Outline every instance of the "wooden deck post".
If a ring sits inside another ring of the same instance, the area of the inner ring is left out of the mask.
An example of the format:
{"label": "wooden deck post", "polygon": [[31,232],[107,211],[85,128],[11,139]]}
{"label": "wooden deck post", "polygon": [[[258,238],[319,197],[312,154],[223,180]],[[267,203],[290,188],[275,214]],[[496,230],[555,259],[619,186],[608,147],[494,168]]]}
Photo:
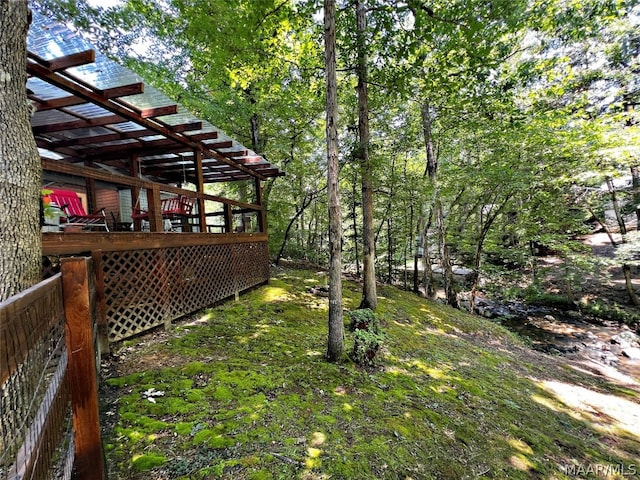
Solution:
{"label": "wooden deck post", "polygon": [[267,233],[267,225],[266,212],[265,207],[263,203],[262,192],[262,187],[260,179],[256,177],[255,181],[256,203],[257,205],[261,206],[261,210],[257,212],[258,218],[259,232]]}
{"label": "wooden deck post", "polygon": [[104,286],[104,274],[102,266],[102,258],[103,254],[102,250],[96,250],[92,252],[93,267],[95,278],[95,294],[97,321],[97,341],[100,355],[106,354],[110,354],[110,349],[108,337],[108,325],[106,300]]}
{"label": "wooden deck post", "polygon": [[147,193],[149,217],[150,229],[151,232],[164,232],[164,227],[161,209],[160,189],[158,185],[154,185],[152,189],[147,189]]}
{"label": "wooden deck post", "polygon": [[225,232],[228,233],[233,233],[232,228],[233,230],[233,220],[231,204],[230,206],[228,203],[224,203],[224,218]]}
{"label": "wooden deck post", "polygon": [[67,379],[71,394],[75,449],[75,478],[80,479],[103,480],[105,476],[105,464],[100,432],[96,360],[94,349],[94,338],[89,276],[89,266],[87,258],[74,257],[61,260],[62,283],[66,324],[65,328],[68,357]]}
{"label": "wooden deck post", "polygon": [[[200,193],[204,193],[204,179],[203,170],[202,153],[199,149],[194,149],[194,157],[196,180],[196,190]],[[198,202],[198,215],[200,227],[200,232],[208,233],[207,232],[205,200],[199,197]]]}

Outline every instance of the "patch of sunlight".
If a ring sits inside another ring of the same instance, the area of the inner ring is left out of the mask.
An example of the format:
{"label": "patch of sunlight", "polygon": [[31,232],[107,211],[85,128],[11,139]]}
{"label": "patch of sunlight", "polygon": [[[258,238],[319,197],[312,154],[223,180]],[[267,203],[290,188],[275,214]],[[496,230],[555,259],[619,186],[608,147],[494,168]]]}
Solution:
{"label": "patch of sunlight", "polygon": [[569,408],[575,411],[584,419],[589,421],[603,430],[608,431],[615,429],[620,429],[640,438],[640,405],[615,395],[597,392],[580,386],[557,381],[543,381],[540,386],[552,394]]}
{"label": "patch of sunlight", "polygon": [[444,384],[437,386],[430,386],[429,388],[436,393],[443,394],[451,391],[454,390],[451,386]]}
{"label": "patch of sunlight", "polygon": [[337,386],[334,390],[334,394],[339,395],[337,396],[342,396],[346,395],[347,391],[345,387],[343,386]]}
{"label": "patch of sunlight", "polygon": [[259,419],[260,419],[260,415],[256,412],[254,412],[250,414],[249,417],[251,420],[256,421]]}
{"label": "patch of sunlight", "polygon": [[288,293],[286,289],[279,287],[268,286],[263,288],[262,295],[262,300],[265,302],[271,302],[284,300],[288,300]]}
{"label": "patch of sunlight", "polygon": [[307,350],[306,353],[307,356],[311,357],[322,356],[322,352],[318,351],[311,350]]}
{"label": "patch of sunlight", "polygon": [[140,440],[144,438],[146,436],[142,433],[134,430],[129,433],[128,434],[129,439],[135,442]]}
{"label": "patch of sunlight", "polygon": [[411,412],[404,412],[403,416],[408,419],[412,418],[412,416]]}
{"label": "patch of sunlight", "polygon": [[346,412],[351,412],[353,410],[353,406],[351,404],[347,403],[343,403],[343,410]]}
{"label": "patch of sunlight", "polygon": [[320,457],[322,453],[322,450],[312,447],[307,448],[307,457],[305,460],[305,466],[309,469],[313,469],[319,467],[321,463]]}
{"label": "patch of sunlight", "polygon": [[436,335],[445,336],[449,335],[444,329],[440,328],[426,327],[428,328],[423,328],[423,329],[416,332],[416,334],[421,335]]}
{"label": "patch of sunlight", "polygon": [[321,456],[322,452],[322,450],[317,448],[311,447],[310,446],[307,450],[307,453],[308,457],[313,458],[318,458]]}
{"label": "patch of sunlight", "polygon": [[509,462],[513,467],[519,470],[524,471],[528,471],[534,468],[533,463],[522,454],[517,454],[510,457]]}
{"label": "patch of sunlight", "polygon": [[403,375],[412,376],[412,374],[406,370],[398,367],[393,366],[389,366],[386,370],[386,373],[389,373],[393,375]]}
{"label": "patch of sunlight", "polygon": [[555,412],[564,412],[564,410],[558,406],[555,402],[545,397],[539,395],[534,394],[530,397],[535,402]]}
{"label": "patch of sunlight", "polygon": [[[408,327],[412,327],[412,325],[406,323],[402,323],[396,320],[393,320],[393,324],[399,327],[404,327],[404,328]],[[416,332],[416,335],[420,335],[420,332]]]}
{"label": "patch of sunlight", "polygon": [[532,449],[527,443],[520,439],[509,439],[508,444],[515,449],[525,454],[531,455],[534,453]]}
{"label": "patch of sunlight", "polygon": [[444,379],[446,372],[441,369],[434,368],[419,360],[414,360],[408,363],[411,366],[417,368],[431,377],[435,379]]}
{"label": "patch of sunlight", "polygon": [[619,371],[615,367],[607,366],[591,360],[581,362],[582,367],[574,365],[570,367],[582,373],[586,373],[592,375],[594,374],[607,377],[607,378],[621,383],[630,387],[636,387],[640,386],[640,382],[636,381],[634,378]]}
{"label": "patch of sunlight", "polygon": [[[445,326],[450,328],[452,332],[453,332],[456,334],[460,334],[464,333],[464,332],[455,326],[450,324],[445,324]],[[458,336],[451,333],[447,333],[448,336],[454,337],[458,338],[456,337]]]}
{"label": "patch of sunlight", "polygon": [[310,304],[309,307],[315,310],[326,311],[328,312],[328,299],[327,301],[321,302],[315,302]]}
{"label": "patch of sunlight", "polygon": [[184,327],[201,325],[208,323],[208,321],[213,319],[213,314],[214,313],[210,312],[198,317],[194,317],[192,320],[187,323],[183,324]]}
{"label": "patch of sunlight", "polygon": [[147,435],[147,440],[151,442],[152,442],[157,439],[157,435],[155,434],[151,434]]}
{"label": "patch of sunlight", "polygon": [[[312,435],[311,444],[315,447],[322,445],[326,440],[326,436],[324,433],[320,432],[314,432]],[[317,449],[312,449],[315,450]],[[319,457],[319,452],[318,455]]]}

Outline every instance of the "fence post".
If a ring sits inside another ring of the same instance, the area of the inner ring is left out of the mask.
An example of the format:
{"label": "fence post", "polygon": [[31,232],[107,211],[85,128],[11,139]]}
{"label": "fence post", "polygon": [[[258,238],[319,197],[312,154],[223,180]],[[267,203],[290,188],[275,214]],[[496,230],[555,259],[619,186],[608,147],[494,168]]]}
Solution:
{"label": "fence post", "polygon": [[105,480],[105,464],[100,432],[96,360],[94,348],[94,337],[88,259],[76,257],[61,259],[61,265],[64,305],[66,320],[66,339],[68,355],[68,365],[67,378],[71,394],[75,450],[75,478],[82,480],[87,479]]}

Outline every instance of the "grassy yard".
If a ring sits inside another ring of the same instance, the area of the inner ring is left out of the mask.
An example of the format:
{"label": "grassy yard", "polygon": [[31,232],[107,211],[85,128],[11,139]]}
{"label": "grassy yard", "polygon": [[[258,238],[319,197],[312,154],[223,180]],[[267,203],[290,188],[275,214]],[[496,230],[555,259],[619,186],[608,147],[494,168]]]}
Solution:
{"label": "grassy yard", "polygon": [[[389,287],[379,288],[379,312],[386,340],[376,367],[364,369],[349,361],[334,365],[323,360],[327,333],[327,299],[308,292],[310,287],[324,284],[326,277],[308,271],[278,270],[270,284],[179,324],[173,331],[151,334],[119,345],[102,384],[104,437],[111,479],[439,479],[492,478],[499,479],[640,478],[640,387],[613,383],[561,359],[533,352],[518,338],[493,322],[456,311]],[[345,309],[355,308],[360,301],[360,286],[345,282]],[[354,343],[348,332],[347,349]]]}

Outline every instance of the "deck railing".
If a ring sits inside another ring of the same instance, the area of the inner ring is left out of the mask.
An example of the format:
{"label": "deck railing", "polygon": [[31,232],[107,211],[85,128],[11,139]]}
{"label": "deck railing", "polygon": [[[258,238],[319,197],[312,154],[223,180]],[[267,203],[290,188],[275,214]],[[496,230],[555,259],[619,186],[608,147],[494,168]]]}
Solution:
{"label": "deck railing", "polygon": [[19,294],[0,303],[0,479],[19,479],[72,478],[100,480],[104,478],[104,463],[100,435],[97,390],[97,367],[99,363],[99,350],[96,346],[97,311],[90,258],[69,258],[62,261],[62,272]]}
{"label": "deck railing", "polygon": [[[97,205],[95,199],[97,183],[107,184],[117,188],[130,190],[132,203],[131,208],[133,230],[146,230],[152,232],[166,232],[166,222],[162,212],[162,201],[169,196],[183,196],[193,203],[192,213],[188,215],[180,215],[173,217],[173,225],[180,231],[208,233],[261,232],[266,233],[266,214],[262,201],[260,182],[255,181],[255,191],[256,203],[243,202],[201,192],[197,192],[170,185],[162,184],[142,179],[115,174],[95,168],[83,167],[45,158],[41,160],[43,172],[50,172],[74,178],[84,184],[93,185],[91,191],[87,191],[90,210],[100,208],[105,205]],[[118,230],[125,221],[114,221],[113,230]],[[134,217],[140,217],[140,209],[145,211],[144,222]],[[144,209],[140,202],[144,197]]]}

